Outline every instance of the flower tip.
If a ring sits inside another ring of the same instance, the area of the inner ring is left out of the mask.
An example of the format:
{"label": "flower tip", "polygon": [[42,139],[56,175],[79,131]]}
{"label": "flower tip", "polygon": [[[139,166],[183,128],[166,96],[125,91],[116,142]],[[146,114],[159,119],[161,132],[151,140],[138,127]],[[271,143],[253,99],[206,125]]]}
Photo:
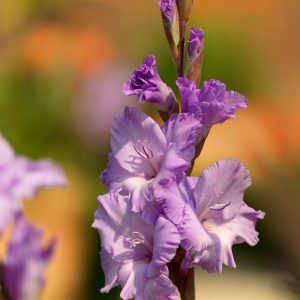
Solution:
{"label": "flower tip", "polygon": [[174,0],[158,0],[158,6],[161,12],[163,19],[164,22],[167,27],[171,27],[174,21],[174,19],[176,11],[176,5]]}

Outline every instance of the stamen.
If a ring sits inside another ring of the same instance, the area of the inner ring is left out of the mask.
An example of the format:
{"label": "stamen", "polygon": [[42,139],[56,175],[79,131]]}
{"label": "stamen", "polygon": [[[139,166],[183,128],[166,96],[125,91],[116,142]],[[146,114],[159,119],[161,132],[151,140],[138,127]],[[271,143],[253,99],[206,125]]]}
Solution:
{"label": "stamen", "polygon": [[151,149],[146,147],[144,144],[143,147],[144,152],[148,159],[152,158],[153,157],[153,153]]}
{"label": "stamen", "polygon": [[230,205],[232,203],[229,201],[225,202],[227,203],[216,204],[209,207],[209,209],[216,211],[220,211],[224,209]]}
{"label": "stamen", "polygon": [[153,153],[151,149],[146,146],[146,145],[141,142],[137,142],[133,147],[134,147],[134,149],[139,156],[146,159],[150,159],[153,158]]}
{"label": "stamen", "polygon": [[137,232],[133,232],[132,231],[131,236],[125,238],[124,241],[128,244],[129,248],[134,248],[138,245],[140,244],[144,244],[145,240],[145,238],[141,233]]}

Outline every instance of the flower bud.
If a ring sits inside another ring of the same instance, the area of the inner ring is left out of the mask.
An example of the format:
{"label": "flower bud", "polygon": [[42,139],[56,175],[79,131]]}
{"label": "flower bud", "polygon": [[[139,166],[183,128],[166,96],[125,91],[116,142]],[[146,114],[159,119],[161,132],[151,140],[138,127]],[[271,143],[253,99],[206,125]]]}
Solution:
{"label": "flower bud", "polygon": [[190,62],[193,62],[198,56],[202,54],[204,43],[204,33],[202,29],[191,28],[190,31],[190,37],[188,41],[187,40],[188,46],[188,57]]}
{"label": "flower bud", "polygon": [[156,61],[154,56],[150,55],[145,58],[143,63],[134,71],[129,81],[123,86],[123,90],[124,94],[128,96],[137,95],[140,103],[153,103],[158,111],[162,111],[168,113],[172,112],[176,105],[176,98],[173,92],[161,79],[158,73],[156,66]]}
{"label": "flower bud", "polygon": [[179,18],[175,0],[158,0],[158,6],[161,12],[165,32],[168,42],[172,55],[173,59],[175,63],[178,61],[178,47],[180,35],[179,20]]}
{"label": "flower bud", "polygon": [[199,82],[201,73],[204,45],[204,33],[202,29],[191,28],[190,31],[190,36],[187,43],[187,51],[189,62],[187,77],[190,79],[194,80],[196,84]]}
{"label": "flower bud", "polygon": [[174,21],[175,16],[177,8],[176,7],[175,0],[159,0],[158,3],[159,8],[161,12],[164,23],[166,26],[171,27]]}

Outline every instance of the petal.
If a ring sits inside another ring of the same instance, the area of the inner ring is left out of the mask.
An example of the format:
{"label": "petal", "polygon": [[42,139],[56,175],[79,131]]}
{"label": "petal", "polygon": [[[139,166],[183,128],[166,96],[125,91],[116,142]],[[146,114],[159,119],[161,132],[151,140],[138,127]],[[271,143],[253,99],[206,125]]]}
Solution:
{"label": "petal", "polygon": [[0,239],[2,234],[10,223],[14,220],[17,215],[21,210],[21,205],[20,201],[11,201],[11,197],[5,197],[4,195],[0,195]]}
{"label": "petal", "polygon": [[180,175],[182,176],[177,176],[170,179],[164,179],[160,180],[158,184],[154,188],[154,194],[157,202],[162,208],[168,219],[177,225],[181,223],[183,219],[184,215],[184,211],[186,203],[189,203],[193,197],[192,191],[189,186],[184,175]]}
{"label": "petal", "polygon": [[136,297],[136,300],[151,300],[155,299],[162,300],[176,300],[180,299],[180,296],[178,291],[176,287],[172,282],[165,274],[161,274],[161,275],[151,280],[148,280],[144,289],[143,294],[141,294]]}
{"label": "petal", "polygon": [[156,199],[152,199],[151,201],[146,202],[146,204],[142,211],[142,217],[145,222],[149,224],[154,225],[159,216],[162,212],[162,210],[160,206],[155,200]]}
{"label": "petal", "polygon": [[238,108],[247,108],[247,101],[244,96],[236,92],[232,91],[226,91],[226,85],[217,80],[209,80],[204,83],[201,89],[197,93],[199,104],[203,113],[204,122],[204,126],[209,127],[215,124],[219,123],[223,123],[225,120],[235,118],[235,113]]}
{"label": "petal", "polygon": [[224,102],[227,110],[230,115],[231,113],[231,118],[233,118],[236,116],[234,115],[237,108],[241,108],[244,109],[248,107],[248,103],[246,97],[241,94],[237,92],[233,91],[226,91],[225,96]]}
{"label": "petal", "polygon": [[139,212],[143,210],[149,198],[150,198],[149,193],[149,186],[151,183],[151,181],[148,181],[141,177],[132,177],[130,178],[129,178],[123,182],[124,191],[128,191],[129,195],[129,200],[131,201],[132,207],[132,211],[135,212]]}
{"label": "petal", "polygon": [[180,93],[182,101],[182,111],[184,112],[188,112],[196,114],[197,116],[201,116],[202,114],[201,108],[199,107],[198,100],[196,92],[196,87],[195,82],[184,77],[179,77],[176,81],[176,85],[178,86]]}
{"label": "petal", "polygon": [[185,250],[190,251],[199,255],[213,244],[211,238],[207,232],[203,227],[195,211],[191,206],[187,204],[184,209],[184,216],[181,223],[179,224],[177,228],[180,234],[181,238],[181,245]]}
{"label": "petal", "polygon": [[251,184],[251,180],[249,172],[243,164],[236,160],[230,159],[225,159],[215,163],[205,170],[200,176],[195,189],[196,212],[201,219],[228,219],[235,215],[240,209],[243,203],[243,198],[244,192]]}
{"label": "petal", "polygon": [[155,177],[158,171],[161,160],[166,148],[166,139],[158,124],[153,119],[134,108],[126,107],[124,113],[113,122],[112,129],[112,148],[115,159],[117,160],[121,167],[136,176],[141,176],[149,178]]}
{"label": "petal", "polygon": [[147,181],[144,177],[138,177],[134,176],[129,172],[123,169],[119,164],[114,157],[111,152],[109,155],[109,163],[107,168],[103,172],[101,176],[101,182],[107,185],[109,192],[119,192],[129,196],[129,199],[132,205],[132,212],[139,212],[143,209],[146,204],[148,200],[148,191],[151,181]]}
{"label": "petal", "polygon": [[161,80],[159,75],[157,71],[155,57],[150,55],[146,57],[142,65],[137,68],[133,73],[130,80],[123,87],[123,92],[128,96],[134,95],[138,95],[140,104],[146,102],[155,104],[155,107],[159,110],[163,111],[168,112],[174,107],[176,100],[175,96],[171,89]]}
{"label": "petal", "polygon": [[14,196],[19,199],[24,198],[28,198],[33,197],[37,190],[43,187],[58,186],[66,186],[67,180],[62,170],[54,163],[50,161],[46,160],[32,161],[27,159],[23,157],[18,157],[14,162],[13,166],[14,170],[13,186],[11,187],[11,191]]}
{"label": "petal", "polygon": [[155,230],[153,246],[153,251],[152,260],[147,270],[147,277],[152,278],[158,276],[163,266],[172,260],[176,253],[178,247],[180,243],[180,236],[176,226],[164,217],[160,216],[157,220],[155,224]]}
{"label": "petal", "polygon": [[214,241],[214,247],[208,256],[204,258],[202,257],[199,264],[204,268],[211,272],[222,272],[222,263],[230,267],[235,268],[236,266],[232,251],[232,245],[245,242],[252,246],[256,245],[258,241],[258,234],[255,229],[255,226],[258,219],[263,219],[264,213],[260,211],[256,211],[245,204],[243,204],[239,213],[231,219],[221,223],[204,222],[204,226],[208,228],[209,233]]}
{"label": "petal", "polygon": [[117,285],[117,282],[119,270],[121,266],[121,263],[114,260],[112,258],[105,250],[102,250],[100,254],[102,268],[105,275],[105,286],[101,289],[101,293],[108,293],[111,289],[112,288]]}
{"label": "petal", "polygon": [[183,154],[178,149],[176,144],[172,143],[170,143],[163,158],[163,160],[159,171],[156,178],[158,180],[165,178],[171,177],[177,174],[181,174],[185,171],[190,167],[191,163],[185,159]]}
{"label": "petal", "polygon": [[123,262],[123,261],[138,260],[147,257],[152,254],[153,234],[153,227],[145,223],[141,218],[141,214],[132,212],[126,197],[115,193],[97,197],[100,203],[100,206],[95,214],[95,220],[92,226],[98,230],[100,234],[103,249],[112,256],[113,259]]}
{"label": "petal", "polygon": [[199,90],[197,90],[197,94],[199,102],[200,103],[205,103],[203,102],[210,103],[216,101],[220,103],[223,103],[226,91],[226,85],[218,80],[213,80],[213,79],[204,82],[202,88]]}
{"label": "petal", "polygon": [[100,181],[107,186],[109,192],[112,192],[117,190],[121,188],[123,185],[124,180],[125,180],[132,177],[132,174],[121,167],[115,158],[112,152],[108,156],[108,160],[109,160],[107,168],[103,171],[100,177]]}
{"label": "petal", "polygon": [[143,261],[139,261],[135,262],[130,262],[123,265],[120,270],[118,279],[120,282],[123,288],[121,292],[120,297],[123,299],[130,299],[135,298],[138,294],[142,293],[145,287],[147,281],[146,277],[146,273],[147,263]]}
{"label": "petal", "polygon": [[[215,233],[227,231],[230,239],[231,244],[236,244],[246,242],[251,246],[255,246],[259,240],[258,237],[258,233],[255,229],[256,223],[258,219],[263,219],[265,214],[260,211],[256,211],[245,204],[243,204],[241,208],[239,213],[233,218],[224,223],[215,224],[210,231]],[[222,234],[218,234],[219,236]]]}
{"label": "petal", "polygon": [[47,248],[43,249],[40,245],[43,235],[42,231],[29,224],[21,215],[17,219],[9,244],[7,258],[2,267],[1,274],[1,284],[5,293],[9,299],[38,299],[40,296],[41,290],[45,282],[44,277],[45,269],[51,258],[57,241],[53,239]]}
{"label": "petal", "polygon": [[195,145],[201,133],[202,126],[202,122],[200,118],[195,115],[191,113],[182,113],[180,114],[173,114],[163,127],[162,130],[166,136],[168,144],[169,143],[173,142],[177,147],[182,154],[186,161],[190,161],[194,158],[195,152]]}
{"label": "petal", "polygon": [[159,111],[170,112],[174,107],[176,103],[176,98],[173,91],[163,82],[159,80],[156,84],[158,89],[157,91],[148,90],[144,91],[142,97],[139,98],[140,103],[150,103],[154,104],[156,109]]}
{"label": "petal", "polygon": [[187,179],[189,185],[192,191],[193,190],[194,190],[198,181],[199,177],[193,176],[188,176]]}
{"label": "petal", "polygon": [[181,237],[181,244],[184,249],[196,252],[200,252],[209,247],[211,243],[211,239],[198,218],[195,211],[192,192],[185,176],[177,176],[177,178],[167,179],[160,181],[160,182],[154,193],[157,201],[161,206],[168,219],[176,225]]}

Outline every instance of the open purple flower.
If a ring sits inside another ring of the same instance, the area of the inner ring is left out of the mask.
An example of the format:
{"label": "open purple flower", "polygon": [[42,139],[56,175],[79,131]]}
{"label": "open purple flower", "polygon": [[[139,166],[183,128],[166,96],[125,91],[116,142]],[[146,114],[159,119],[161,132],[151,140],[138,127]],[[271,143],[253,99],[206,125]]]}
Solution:
{"label": "open purple flower", "polygon": [[17,219],[8,249],[7,258],[5,262],[1,267],[0,272],[0,282],[3,292],[7,299],[14,300],[36,300],[40,298],[42,289],[45,283],[44,274],[46,268],[52,256],[56,243],[54,239],[51,242],[47,248],[44,249],[40,246],[43,234],[42,231],[29,224],[23,217],[19,216]]}
{"label": "open purple flower", "polygon": [[203,118],[203,138],[207,135],[212,126],[218,123],[223,123],[225,120],[235,118],[235,113],[238,108],[247,108],[247,101],[243,95],[233,91],[226,91],[226,85],[217,80],[213,80],[205,81],[201,89],[196,89],[195,82],[187,79],[188,78],[180,77],[176,82],[181,94],[182,102],[182,112],[191,112]]}
{"label": "open purple flower", "polygon": [[108,186],[109,191],[120,191],[124,194],[129,194],[130,199],[133,211],[138,212],[142,210],[144,206],[152,200],[152,196],[151,191],[153,186],[159,179],[172,176],[183,172],[189,168],[191,160],[194,154],[194,148],[197,138],[200,134],[201,130],[201,121],[194,115],[190,113],[184,114],[174,114],[161,130],[159,126],[153,119],[136,109],[132,108],[126,107],[124,113],[113,122],[112,129],[112,142],[111,140],[112,151],[109,156],[109,163],[107,168],[102,174],[101,181]]}
{"label": "open purple flower", "polygon": [[194,61],[201,53],[203,51],[204,37],[204,33],[202,29],[191,28],[190,31],[190,36],[187,42],[187,51],[190,62]]}
{"label": "open purple flower", "polygon": [[168,277],[168,271],[166,264],[174,257],[180,241],[180,237],[175,225],[162,216],[158,218],[153,226],[146,223],[142,218],[141,213],[133,213],[126,197],[116,193],[97,197],[101,205],[96,212],[93,227],[99,231],[102,243],[101,260],[105,276],[105,286],[100,292],[108,292],[113,287],[117,285],[122,285],[121,299],[129,299],[133,298],[142,300],[159,299],[170,299],[174,300],[179,298],[177,289]]}
{"label": "open purple flower", "polygon": [[41,187],[56,186],[62,186],[66,185],[66,179],[61,169],[52,162],[47,160],[33,161],[21,156],[16,156],[13,150],[1,134],[0,135],[0,216],[0,236],[7,226],[21,210],[22,199],[33,197],[36,191]]}
{"label": "open purple flower", "polygon": [[197,181],[193,178],[179,177],[167,180],[162,180],[155,192],[155,196],[169,219],[176,225],[181,237],[181,245],[187,251],[186,256],[182,264],[183,269],[198,265],[210,272],[222,272],[222,263],[230,267],[235,267],[234,258],[232,252],[232,245],[244,242],[246,242],[253,247],[258,241],[258,234],[255,230],[256,220],[264,218],[264,213],[260,211],[256,211],[246,205],[243,201],[243,195],[245,190],[250,186],[251,182],[250,176],[248,171],[240,162],[230,159],[225,159],[214,164],[204,171]]}
{"label": "open purple flower", "polygon": [[160,111],[169,112],[173,109],[176,103],[176,99],[174,94],[172,90],[162,81],[157,71],[155,57],[151,55],[146,57],[142,65],[137,68],[133,73],[130,80],[123,87],[123,92],[128,96],[135,95],[139,96],[139,102],[143,103],[147,102],[155,104],[156,108]]}

